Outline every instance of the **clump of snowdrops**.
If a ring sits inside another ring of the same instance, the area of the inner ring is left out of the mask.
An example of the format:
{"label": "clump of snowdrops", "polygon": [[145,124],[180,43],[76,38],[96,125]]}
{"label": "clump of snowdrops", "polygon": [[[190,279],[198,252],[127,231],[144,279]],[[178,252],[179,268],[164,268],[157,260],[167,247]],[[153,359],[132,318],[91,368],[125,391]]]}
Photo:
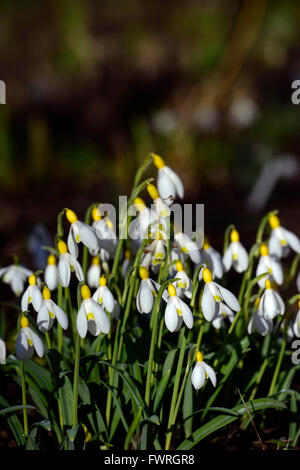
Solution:
{"label": "clump of snowdrops", "polygon": [[[191,449],[215,432],[234,422],[244,431],[256,421],[255,433],[279,413],[292,413],[286,432],[289,447],[297,446],[300,431],[293,416],[297,415],[300,395],[292,385],[299,366],[292,359],[292,341],[300,337],[300,281],[298,270],[300,242],[297,236],[281,226],[277,210],[266,214],[259,225],[254,245],[247,251],[240,239],[237,226],[229,225],[225,233],[222,251],[211,246],[206,232],[203,245],[180,229],[172,222],[172,204],[185,196],[181,178],[157,155],[149,154],[136,174],[131,194],[120,218],[121,226],[117,228],[100,203],[94,203],[87,210],[84,220],[79,220],[75,208],[65,208],[58,215],[53,247],[44,247],[49,253],[48,262],[43,271],[33,272],[16,262],[0,269],[0,280],[10,285],[18,300],[14,351],[6,352],[6,338],[0,338],[1,383],[12,378],[21,388],[15,403],[8,402],[0,393],[0,420],[6,420],[18,446],[37,450],[48,432],[58,449],[83,449],[90,446],[102,449]],[[157,179],[143,180],[143,173],[152,164],[158,171]],[[238,281],[231,286],[228,272],[233,270]],[[8,315],[4,306],[0,315]],[[152,200],[150,208],[144,200]]]}

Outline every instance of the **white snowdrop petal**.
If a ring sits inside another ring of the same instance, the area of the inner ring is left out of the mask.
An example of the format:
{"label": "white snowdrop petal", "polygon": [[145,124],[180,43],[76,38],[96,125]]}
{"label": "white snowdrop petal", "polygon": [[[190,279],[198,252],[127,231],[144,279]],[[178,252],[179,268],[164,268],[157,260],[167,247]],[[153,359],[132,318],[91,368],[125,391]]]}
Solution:
{"label": "white snowdrop petal", "polygon": [[275,282],[279,285],[281,285],[283,282],[283,271],[280,263],[270,257],[270,265]]}
{"label": "white snowdrop petal", "polygon": [[233,258],[232,257],[232,245],[230,244],[227,248],[224,254],[223,259],[223,264],[225,268],[226,271],[229,271],[232,265]]}
{"label": "white snowdrop petal", "polygon": [[188,305],[183,301],[181,300],[179,300],[181,310],[184,323],[186,324],[187,328],[191,329],[193,327],[194,321],[192,312]]}
{"label": "white snowdrop petal", "polygon": [[49,331],[50,329],[50,316],[48,310],[47,305],[45,301],[43,301],[42,305],[38,313],[37,318],[37,323],[38,329],[42,332]]}
{"label": "white snowdrop petal", "polygon": [[76,276],[79,282],[83,282],[84,281],[84,277],[81,265],[80,264],[76,259],[73,260],[74,264],[73,263],[74,267]]}
{"label": "white snowdrop petal", "polygon": [[214,387],[216,386],[216,375],[214,371],[211,366],[210,366],[206,363],[203,360],[203,367],[205,372],[210,379]]}
{"label": "white snowdrop petal", "polygon": [[41,292],[37,286],[35,285],[32,286],[32,291],[31,293],[32,299],[31,299],[33,307],[34,308],[36,312],[38,312],[42,305],[43,299]]}
{"label": "white snowdrop petal", "polygon": [[249,261],[248,254],[246,250],[243,245],[239,242],[237,242],[237,250],[238,260],[239,272],[245,272],[248,267]]}
{"label": "white snowdrop petal", "polygon": [[142,310],[143,313],[149,313],[152,311],[154,300],[153,294],[147,282],[147,280],[143,280],[141,281],[140,294],[140,303]]}
{"label": "white snowdrop petal", "polygon": [[23,294],[23,295],[21,299],[21,306],[22,312],[26,312],[24,311],[28,310],[28,303],[30,295],[30,292],[29,285]]}
{"label": "white snowdrop petal", "polygon": [[103,296],[103,304],[105,309],[110,313],[112,312],[114,308],[114,304],[115,300],[111,292],[107,286],[105,286],[104,285],[102,294]]}
{"label": "white snowdrop petal", "polygon": [[58,322],[65,331],[68,327],[68,318],[66,314],[58,305],[53,302],[52,301],[55,316],[56,316]]}
{"label": "white snowdrop petal", "polygon": [[58,278],[57,266],[55,265],[50,265],[48,264],[45,269],[44,275],[44,279],[46,284],[50,291],[51,291],[55,290],[57,286]]}
{"label": "white snowdrop petal", "polygon": [[21,328],[17,338],[15,347],[16,355],[19,360],[27,360],[31,358],[33,353],[33,347],[29,346],[27,338],[23,328]]}
{"label": "white snowdrop petal", "polygon": [[6,346],[4,341],[0,338],[0,364],[5,364],[6,362]]}
{"label": "white snowdrop petal", "polygon": [[268,318],[273,319],[277,315],[278,311],[278,306],[274,295],[272,291],[271,290],[267,290],[264,295],[263,312]]}
{"label": "white snowdrop petal", "polygon": [[68,287],[70,283],[71,273],[70,265],[68,259],[68,257],[64,254],[63,253],[60,257],[58,264],[58,279],[60,283],[63,287]]}
{"label": "white snowdrop petal", "polygon": [[207,251],[208,251],[210,262],[212,266],[212,272],[214,276],[220,279],[223,275],[223,264],[221,256],[218,252],[210,247]]}
{"label": "white snowdrop petal", "polygon": [[296,337],[299,338],[300,338],[300,310],[299,310],[296,315],[293,324],[293,331]]}
{"label": "white snowdrop petal", "polygon": [[165,173],[164,168],[163,168],[158,171],[157,186],[158,191],[160,196],[167,204],[171,204],[173,202],[172,199],[169,199],[169,195],[175,197],[176,195],[176,188],[174,183],[170,178],[166,172]]}
{"label": "white snowdrop petal", "polygon": [[108,334],[110,329],[110,321],[108,317],[105,312],[100,305],[93,301],[93,312],[96,321],[99,326],[99,327],[103,334]]}
{"label": "white snowdrop petal", "polygon": [[198,362],[195,366],[192,373],[191,377],[191,381],[193,385],[196,390],[200,389],[204,385],[205,379],[205,373],[202,362]]}
{"label": "white snowdrop petal", "polygon": [[204,316],[207,321],[211,321],[215,315],[216,311],[216,304],[213,296],[210,291],[208,284],[205,284],[205,285],[201,301],[201,305],[202,311]]}
{"label": "white snowdrop petal", "polygon": [[98,245],[98,242],[97,237],[93,228],[84,223],[80,221],[76,221],[78,222],[75,222],[79,237],[81,242],[90,249],[93,250],[97,249]]}
{"label": "white snowdrop petal", "polygon": [[180,178],[170,167],[166,166],[164,168],[166,173],[173,183],[175,185],[176,191],[178,195],[181,199],[184,197],[184,187],[182,182]]}
{"label": "white snowdrop petal", "polygon": [[74,227],[73,224],[71,224],[68,236],[67,241],[68,250],[73,257],[76,258],[78,257],[78,252],[79,252],[77,244],[75,240],[76,233],[75,235],[74,231]]}
{"label": "white snowdrop petal", "polygon": [[32,330],[31,331],[31,335],[34,348],[37,354],[40,358],[43,357],[44,353],[44,348],[43,343],[40,337]]}
{"label": "white snowdrop petal", "polygon": [[278,306],[277,304],[278,310],[278,314],[283,315],[285,311],[285,305],[282,298],[281,297],[276,291],[273,291],[274,298],[276,299]]}
{"label": "white snowdrop petal", "polygon": [[87,323],[87,319],[85,309],[84,300],[83,300],[79,310],[77,316],[76,322],[77,328],[78,333],[81,338],[85,338],[87,331],[88,326]]}
{"label": "white snowdrop petal", "polygon": [[167,327],[170,332],[174,332],[176,329],[178,322],[178,316],[175,305],[173,303],[171,299],[170,299],[167,305],[164,318],[166,327]]}
{"label": "white snowdrop petal", "polygon": [[298,237],[296,235],[289,231],[281,227],[282,230],[288,244],[296,253],[300,253],[300,241]]}
{"label": "white snowdrop petal", "polygon": [[24,288],[24,283],[23,278],[19,275],[17,275],[13,277],[11,283],[11,287],[14,293],[17,297],[23,292]]}
{"label": "white snowdrop petal", "polygon": [[280,258],[282,257],[282,248],[279,241],[274,232],[275,231],[272,231],[270,237],[268,245],[268,249],[271,256],[272,255],[276,256]]}
{"label": "white snowdrop petal", "polygon": [[218,288],[224,301],[230,308],[231,309],[237,312],[240,310],[240,305],[235,295],[225,288],[216,283],[215,284]]}

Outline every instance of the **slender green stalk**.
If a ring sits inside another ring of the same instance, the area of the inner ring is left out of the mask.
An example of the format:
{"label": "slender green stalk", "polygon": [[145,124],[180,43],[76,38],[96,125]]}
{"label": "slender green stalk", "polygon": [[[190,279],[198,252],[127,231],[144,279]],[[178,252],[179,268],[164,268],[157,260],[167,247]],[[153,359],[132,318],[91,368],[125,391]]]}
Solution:
{"label": "slender green stalk", "polygon": [[[57,331],[57,335],[58,351],[61,355],[62,354],[63,348],[63,331],[61,326],[58,322]],[[57,299],[58,307],[63,308],[63,288],[61,284],[59,283],[58,282]]]}
{"label": "slender green stalk", "polygon": [[276,365],[274,373],[272,379],[270,387],[268,394],[268,396],[270,396],[274,393],[277,381],[281,366],[285,351],[286,345],[287,343],[285,337],[282,342],[281,348]]}
{"label": "slender green stalk", "polygon": [[75,353],[74,374],[73,396],[73,413],[72,426],[73,428],[77,426],[78,422],[78,416],[77,412],[78,406],[78,391],[79,377],[80,355],[80,337],[78,333],[77,334],[76,338]]}
{"label": "slender green stalk", "polygon": [[71,298],[70,291],[69,287],[66,287],[65,290],[65,296],[67,301],[68,307],[69,319],[70,323],[71,337],[74,345],[75,347],[75,338],[76,334],[75,319],[73,313],[72,301]]}
{"label": "slender green stalk", "polygon": [[[24,364],[24,360],[21,360],[20,368],[21,372],[22,395],[22,405],[26,406],[27,405],[26,392],[25,371]],[[23,410],[23,422],[24,436],[27,437],[28,435],[28,419],[27,410],[25,407]]]}

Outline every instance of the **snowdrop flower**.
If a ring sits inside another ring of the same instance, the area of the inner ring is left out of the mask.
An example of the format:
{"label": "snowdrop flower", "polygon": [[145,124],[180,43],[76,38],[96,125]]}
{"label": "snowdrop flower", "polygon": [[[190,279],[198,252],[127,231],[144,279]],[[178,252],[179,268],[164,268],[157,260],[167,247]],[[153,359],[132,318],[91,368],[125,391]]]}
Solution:
{"label": "snowdrop flower", "polygon": [[232,229],[230,236],[230,240],[231,242],[225,252],[223,258],[223,263],[226,271],[229,271],[232,266],[239,273],[246,271],[248,267],[249,261],[247,252],[239,240],[239,234],[236,229]]}
{"label": "snowdrop flower", "polygon": [[261,298],[259,306],[260,311],[262,312],[264,316],[272,320],[278,315],[283,315],[285,311],[285,306],[283,301],[281,297],[273,288],[269,279],[265,281],[265,290]]}
{"label": "snowdrop flower", "polygon": [[0,364],[5,364],[6,362],[6,346],[4,341],[0,338]]}
{"label": "snowdrop flower", "polygon": [[153,154],[153,161],[158,170],[158,176],[157,185],[160,196],[162,199],[166,200],[169,205],[171,204],[176,196],[177,195],[182,199],[184,195],[184,188],[180,178],[178,176],[172,169],[165,165],[164,160],[160,156]]}
{"label": "snowdrop flower", "polygon": [[81,338],[85,338],[88,330],[93,336],[98,336],[101,331],[104,334],[108,334],[110,327],[110,323],[109,319],[107,315],[101,306],[91,297],[91,293],[89,288],[86,284],[81,287],[81,295],[83,299],[79,310],[77,316],[77,329],[78,333]]}
{"label": "snowdrop flower", "polygon": [[255,332],[256,332],[263,336],[265,336],[268,334],[272,333],[273,329],[273,323],[272,319],[271,319],[265,315],[263,313],[259,308],[260,300],[262,300],[258,297],[255,302],[255,305],[256,309],[252,315],[249,321],[247,329],[249,335]]}
{"label": "snowdrop flower", "polygon": [[[96,235],[101,244],[99,246],[99,243],[96,251],[98,251],[100,246],[100,250],[104,250],[107,255],[102,258],[108,260],[113,256],[117,246],[118,241],[116,233],[112,222],[107,216],[103,218],[99,208],[94,207],[92,211],[93,223],[92,225],[95,230]],[[94,253],[93,251],[90,252]]]}
{"label": "snowdrop flower", "polygon": [[288,255],[290,248],[296,252],[296,253],[300,253],[300,241],[298,237],[294,234],[281,226],[279,218],[275,215],[271,215],[269,218],[269,224],[271,228],[271,233],[269,241],[269,253],[280,258]]}
{"label": "snowdrop flower", "polygon": [[295,336],[298,338],[300,338],[300,299],[298,302],[298,310],[295,315],[293,315],[290,325],[292,332],[293,336]]}
{"label": "snowdrop flower", "polygon": [[150,196],[154,202],[154,207],[157,215],[159,219],[164,219],[170,217],[171,212],[170,211],[169,206],[162,200],[156,187],[152,184],[148,184],[147,186],[147,190]]}
{"label": "snowdrop flower", "polygon": [[184,270],[183,265],[180,261],[177,261],[176,266],[175,264],[176,270],[176,274],[174,275],[176,279],[179,279],[174,282],[177,292],[177,296],[181,297],[183,293],[186,297],[191,298],[192,296],[192,281]]}
{"label": "snowdrop flower", "polygon": [[169,297],[166,308],[165,313],[165,324],[170,332],[176,331],[181,325],[183,321],[188,328],[191,329],[194,322],[192,313],[188,305],[179,298],[176,294],[176,289],[174,285],[170,283],[168,287],[168,291]]}
{"label": "snowdrop flower", "polygon": [[67,243],[70,254],[75,258],[79,257],[78,256],[78,248],[77,244],[81,242],[91,250],[96,250],[98,247],[98,240],[95,233],[94,229],[88,225],[78,220],[77,216],[72,210],[68,209],[66,211],[66,218],[71,224],[68,237]]}
{"label": "snowdrop flower", "polygon": [[220,301],[224,303],[232,310],[236,312],[240,311],[240,306],[238,301],[236,297],[230,291],[213,281],[212,274],[208,268],[204,268],[202,272],[202,277],[205,283],[204,289],[201,301],[201,305],[202,311],[204,316],[207,321],[211,321],[219,311],[220,305]]}
{"label": "snowdrop flower", "polygon": [[163,238],[162,233],[158,232],[157,231],[155,240],[149,245],[145,248],[151,255],[151,262],[153,266],[160,265],[163,260],[165,259],[166,253],[166,242]]}
{"label": "snowdrop flower", "polygon": [[36,312],[38,312],[42,304],[42,299],[43,301],[42,295],[37,285],[37,279],[35,275],[31,274],[28,279],[29,284],[27,288],[23,294],[21,301],[21,306],[22,312],[28,311],[28,307],[31,303],[33,307]]}
{"label": "snowdrop flower", "polygon": [[181,232],[177,232],[174,234],[174,238],[177,243],[179,249],[185,256],[185,257],[189,256],[193,263],[198,264],[200,263],[200,251],[197,244],[192,240],[185,234]]}
{"label": "snowdrop flower", "polygon": [[89,268],[87,272],[87,283],[90,288],[97,288],[99,284],[99,281],[101,274],[100,260],[98,256],[94,256],[92,260],[91,266]]}
{"label": "snowdrop flower", "polygon": [[219,330],[227,317],[230,323],[233,323],[235,317],[235,313],[225,304],[222,302],[219,303],[219,308],[215,316],[212,321],[212,324],[215,329]]}
{"label": "snowdrop flower", "polygon": [[265,286],[265,282],[266,278],[271,280],[272,283],[273,279],[277,284],[281,285],[283,282],[283,273],[281,263],[276,259],[269,255],[268,245],[262,244],[260,248],[260,254],[261,256],[258,263],[256,273],[256,277],[264,273],[268,272],[270,274],[263,278],[258,281],[258,285],[262,288]]}
{"label": "snowdrop flower", "polygon": [[58,250],[60,254],[58,265],[58,280],[60,284],[64,287],[68,287],[70,283],[71,276],[71,272],[75,271],[76,276],[79,282],[83,282],[84,278],[83,272],[80,264],[75,257],[68,253],[67,245],[61,239],[58,243]]}
{"label": "snowdrop flower", "polygon": [[42,305],[38,313],[37,318],[37,326],[41,332],[49,331],[52,328],[55,317],[63,329],[68,329],[68,320],[67,316],[63,310],[51,299],[51,294],[49,288],[45,286],[42,293],[43,299]]}
{"label": "snowdrop flower", "polygon": [[143,199],[138,196],[134,201],[134,205],[139,212],[137,217],[135,218],[130,227],[130,232],[133,236],[132,237],[134,240],[136,237],[140,240],[148,238],[148,233],[151,227],[157,226],[159,219],[157,213],[153,210],[149,209],[146,205]]}
{"label": "snowdrop flower", "polygon": [[13,264],[13,265],[8,266],[0,269],[0,277],[4,283],[9,284],[11,288],[16,296],[20,296],[24,289],[24,285],[25,281],[33,272],[27,269],[22,266]]}
{"label": "snowdrop flower", "polygon": [[50,254],[48,257],[47,261],[47,265],[45,269],[44,275],[44,279],[46,284],[51,291],[55,290],[57,288],[58,280],[58,272],[56,264],[56,259],[54,255]]}
{"label": "snowdrop flower", "polygon": [[[200,253],[200,263],[206,266],[211,272],[214,277],[218,278],[222,278],[224,269],[222,259],[222,257],[219,252],[212,247],[207,239],[205,239],[202,249]],[[199,274],[199,280],[201,275],[201,270]]]}
{"label": "snowdrop flower", "polygon": [[191,377],[191,381],[195,389],[197,390],[203,387],[204,384],[206,379],[209,378],[211,381],[214,387],[216,386],[216,375],[214,371],[208,364],[204,362],[203,357],[203,355],[199,350],[196,355],[197,364],[196,365],[193,370]]}
{"label": "snowdrop flower", "polygon": [[141,280],[138,292],[136,299],[137,310],[141,313],[149,314],[153,310],[154,298],[157,294],[157,289],[159,291],[160,285],[156,283],[151,279],[149,277],[149,270],[145,267],[141,266],[139,269],[139,273]]}
{"label": "snowdrop flower", "polygon": [[111,292],[107,286],[107,280],[103,275],[99,280],[99,286],[95,292],[92,298],[98,303],[110,313],[113,312],[115,305],[115,300]]}
{"label": "snowdrop flower", "polygon": [[23,314],[20,323],[21,328],[17,338],[16,345],[16,355],[19,360],[27,360],[31,358],[35,349],[37,355],[41,358],[44,354],[44,347],[42,342],[40,338],[29,326],[29,321]]}

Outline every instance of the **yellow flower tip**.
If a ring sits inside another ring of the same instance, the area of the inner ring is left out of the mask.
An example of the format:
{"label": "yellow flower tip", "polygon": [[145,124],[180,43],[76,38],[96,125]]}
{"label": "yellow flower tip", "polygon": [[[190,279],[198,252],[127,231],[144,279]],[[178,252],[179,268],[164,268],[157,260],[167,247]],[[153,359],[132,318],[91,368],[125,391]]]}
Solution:
{"label": "yellow flower tip", "polygon": [[159,194],[157,189],[153,184],[149,183],[147,186],[147,189],[148,193],[152,199],[152,200],[156,201],[155,200],[159,198]]}
{"label": "yellow flower tip", "polygon": [[22,315],[20,323],[20,326],[23,328],[28,327],[29,323],[28,319],[23,315]]}
{"label": "yellow flower tip", "polygon": [[211,272],[208,268],[204,268],[202,273],[202,277],[205,283],[209,283],[212,282],[212,276]]}
{"label": "yellow flower tip", "polygon": [[154,154],[152,155],[153,159],[153,162],[155,166],[159,169],[163,168],[164,166],[165,168],[165,163],[163,159],[163,158],[156,154]]}
{"label": "yellow flower tip", "polygon": [[54,255],[52,254],[51,253],[48,257],[47,261],[48,265],[55,265],[56,263],[56,259]]}
{"label": "yellow flower tip", "polygon": [[149,273],[147,268],[143,266],[140,266],[139,271],[139,275],[142,280],[144,280],[148,278],[149,277]]}
{"label": "yellow flower tip", "polygon": [[203,248],[203,250],[206,250],[210,248],[210,245],[209,240],[206,236],[204,239]]}
{"label": "yellow flower tip", "polygon": [[101,276],[99,280],[99,284],[101,287],[106,286],[107,282],[107,280],[105,276]]}
{"label": "yellow flower tip", "polygon": [[130,250],[128,249],[126,249],[124,254],[125,258],[126,259],[130,259]]}
{"label": "yellow flower tip", "polygon": [[272,287],[271,283],[269,279],[268,278],[265,282],[265,288],[267,289],[271,289]]}
{"label": "yellow flower tip", "polygon": [[199,350],[196,355],[196,360],[199,362],[203,362],[203,355]]}
{"label": "yellow flower tip", "polygon": [[239,234],[237,230],[235,229],[234,228],[231,232],[230,237],[231,242],[236,243],[234,242],[239,242]]}
{"label": "yellow flower tip", "polygon": [[170,297],[174,297],[176,294],[176,289],[174,285],[170,283],[168,287],[168,292]]}
{"label": "yellow flower tip", "polygon": [[258,308],[260,301],[261,300],[260,297],[257,297],[255,300],[255,307]]}
{"label": "yellow flower tip", "polygon": [[96,256],[92,258],[92,265],[99,266],[100,262],[99,258],[100,257]]}
{"label": "yellow flower tip", "polygon": [[134,201],[134,205],[135,205],[138,211],[142,211],[146,206],[146,205],[143,199],[139,197],[136,197]]}
{"label": "yellow flower tip", "polygon": [[101,220],[102,216],[98,208],[99,207],[93,207],[92,212],[92,217],[94,221],[98,221]]}
{"label": "yellow flower tip", "polygon": [[68,251],[67,246],[65,242],[61,240],[59,240],[57,247],[60,254],[63,254],[67,252]]}
{"label": "yellow flower tip", "polygon": [[183,266],[181,262],[179,261],[177,261],[176,266],[175,264],[176,269],[178,272],[183,271]]}
{"label": "yellow flower tip", "polygon": [[89,313],[86,315],[88,322],[90,320],[94,321],[95,320],[94,315],[93,313]]}
{"label": "yellow flower tip", "polygon": [[269,254],[268,246],[266,244],[262,244],[260,248],[260,254],[261,256],[265,256]]}
{"label": "yellow flower tip", "polygon": [[51,298],[51,294],[49,288],[45,286],[43,289],[43,290],[42,294],[44,299],[47,300],[49,300]]}
{"label": "yellow flower tip", "polygon": [[298,300],[298,307],[300,310],[300,300]]}
{"label": "yellow flower tip", "polygon": [[272,229],[275,229],[280,226],[280,222],[279,218],[275,215],[271,215],[269,218],[269,224]]}
{"label": "yellow flower tip", "polygon": [[37,279],[36,281],[36,277],[33,273],[32,275],[30,275],[28,279],[29,285],[36,285]]}
{"label": "yellow flower tip", "polygon": [[78,220],[77,216],[74,211],[73,211],[69,209],[67,209],[66,212],[66,217],[67,219],[71,224],[77,221]]}
{"label": "yellow flower tip", "polygon": [[85,283],[83,286],[82,284],[81,291],[81,295],[83,299],[87,299],[91,298],[91,293],[89,288]]}

